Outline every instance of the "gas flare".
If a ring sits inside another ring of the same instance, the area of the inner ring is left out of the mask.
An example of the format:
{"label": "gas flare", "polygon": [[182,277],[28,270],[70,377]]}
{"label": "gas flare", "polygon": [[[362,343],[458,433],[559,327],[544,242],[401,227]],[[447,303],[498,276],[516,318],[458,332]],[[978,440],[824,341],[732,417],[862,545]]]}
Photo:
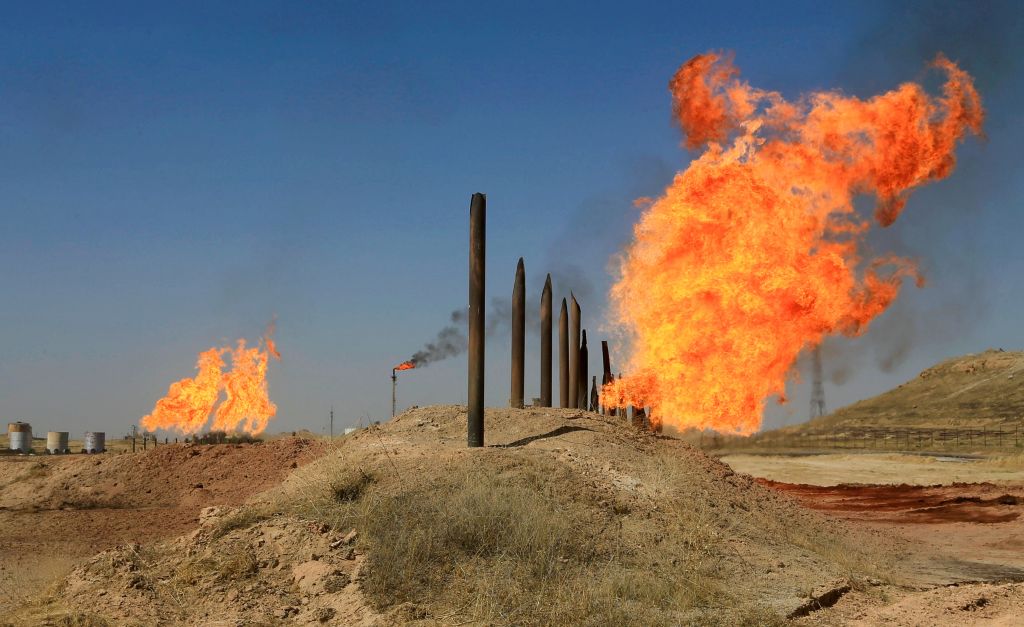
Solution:
{"label": "gas flare", "polygon": [[941,96],[932,96],[913,82],[867,100],[824,91],[789,103],[777,93],[756,89],[740,79],[730,56],[709,52],[683,64],[670,82],[674,116],[685,134],[687,148],[703,148],[703,153],[675,178],[660,198],[638,200],[644,208],[631,245],[621,257],[618,280],[611,290],[612,316],[628,334],[628,375],[603,388],[609,404],[651,406],[650,422],[749,434],[759,429],[766,400],[776,394],[781,401],[797,355],[833,333],[857,335],[897,297],[904,277],[923,283],[911,261],[893,256],[866,258],[858,249],[872,223],[855,212],[855,196],[875,196],[874,221],[885,228],[897,219],[914,187],[949,176],[955,166],[954,148],[967,132],[980,135],[984,113],[971,76],[940,54],[931,65],[946,75]]}
{"label": "gas flare", "polygon": [[[211,428],[230,432],[243,432],[254,435],[264,431],[269,421],[276,413],[276,405],[269,400],[266,376],[269,358],[281,359],[271,335],[273,328],[272,323],[258,347],[247,347],[245,340],[239,339],[235,347],[214,347],[200,353],[197,365],[198,373],[194,378],[188,378],[172,383],[166,396],[157,401],[152,413],[142,418],[140,424],[146,431],[172,430],[188,434],[198,433],[206,426],[223,391],[223,399],[216,409]],[[225,354],[230,355],[232,367],[230,371],[223,372]]]}
{"label": "gas flare", "polygon": [[402,363],[396,366],[395,366],[393,370],[398,371],[412,369],[416,367],[416,363],[410,360]]}

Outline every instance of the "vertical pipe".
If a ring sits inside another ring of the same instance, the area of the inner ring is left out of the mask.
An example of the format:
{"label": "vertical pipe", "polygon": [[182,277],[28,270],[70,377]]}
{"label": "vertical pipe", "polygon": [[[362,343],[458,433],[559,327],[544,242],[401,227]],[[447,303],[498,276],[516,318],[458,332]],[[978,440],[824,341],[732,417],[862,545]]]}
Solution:
{"label": "vertical pipe", "polygon": [[511,343],[511,383],[510,406],[514,408],[524,408],[524,397],[525,323],[525,272],[523,258],[519,258],[516,270],[512,298]]}
{"label": "vertical pipe", "polygon": [[[613,376],[611,371],[609,350],[607,341],[602,341],[602,351],[603,371],[602,386],[610,384],[613,380]],[[603,404],[603,413],[611,416],[615,416],[615,409],[614,404],[610,406],[607,400]]]}
{"label": "vertical pipe", "polygon": [[578,367],[580,351],[580,326],[581,310],[573,294],[570,293],[569,344],[569,357],[568,361],[569,375],[568,387],[569,393],[568,408],[578,408],[579,391]]}
{"label": "vertical pipe", "polygon": [[578,388],[577,393],[577,403],[576,407],[584,410],[588,410],[588,388],[587,384],[588,374],[588,352],[586,334],[586,329],[581,330],[582,338],[577,362],[578,366],[577,381]]}
{"label": "vertical pipe", "polygon": [[548,273],[542,293],[540,310],[541,324],[541,348],[540,389],[541,407],[552,407],[552,312],[551,277]]}
{"label": "vertical pipe", "polygon": [[484,443],[484,384],[485,280],[486,198],[484,194],[474,193],[471,200],[470,217],[469,285],[468,318],[469,337],[468,342],[468,417],[467,441],[469,447],[482,447]]}
{"label": "vertical pipe", "polygon": [[596,375],[592,376],[592,384],[590,394],[590,411],[595,412],[599,412],[599,398],[597,382]]}
{"label": "vertical pipe", "polygon": [[560,385],[560,408],[569,408],[569,345],[567,304],[564,297],[561,303],[559,322],[559,363],[560,369],[559,373],[560,377],[559,381]]}
{"label": "vertical pipe", "polygon": [[[397,378],[396,371],[397,370],[393,369],[392,374],[392,418],[394,418],[396,414],[396,396]],[[333,407],[332,409],[332,422],[333,420]]]}

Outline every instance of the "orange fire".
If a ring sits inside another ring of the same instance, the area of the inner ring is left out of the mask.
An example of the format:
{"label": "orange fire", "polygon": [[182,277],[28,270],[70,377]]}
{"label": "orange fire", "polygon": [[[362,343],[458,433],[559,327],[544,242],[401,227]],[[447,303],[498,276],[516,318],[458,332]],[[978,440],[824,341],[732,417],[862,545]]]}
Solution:
{"label": "orange fire", "polygon": [[399,371],[411,369],[416,367],[415,363],[411,361],[406,361],[397,366],[392,370]]}
{"label": "orange fire", "polygon": [[730,57],[710,52],[685,62],[670,82],[674,114],[686,136],[686,146],[705,149],[656,200],[640,199],[644,212],[634,230],[634,241],[621,258],[620,275],[611,290],[612,315],[628,333],[628,375],[602,390],[609,404],[651,406],[651,423],[750,434],[759,428],[766,398],[783,395],[797,356],[833,332],[856,336],[896,298],[905,276],[923,283],[911,261],[893,256],[866,258],[857,250],[871,224],[854,210],[855,195],[875,196],[874,220],[883,227],[894,223],[914,187],[949,176],[955,164],[954,147],[968,131],[980,135],[984,112],[970,75],[940,54],[932,65],[946,75],[941,96],[933,96],[913,82],[865,101],[833,92],[811,94],[791,103],[777,93],[755,89],[740,79]]}
{"label": "orange fire", "polygon": [[[271,356],[280,361],[280,355],[270,335],[273,331],[273,323],[259,346],[248,348],[244,340],[238,340],[236,347],[211,348],[201,353],[197,365],[199,372],[193,379],[186,378],[171,384],[167,395],[156,403],[153,412],[140,420],[145,430],[173,430],[188,434],[197,433],[205,427],[223,390],[224,398],[216,409],[211,429],[232,432],[240,431],[255,435],[264,431],[269,421],[276,413],[276,406],[269,399],[266,377],[268,361]],[[231,355],[231,371],[223,372],[225,354]]]}

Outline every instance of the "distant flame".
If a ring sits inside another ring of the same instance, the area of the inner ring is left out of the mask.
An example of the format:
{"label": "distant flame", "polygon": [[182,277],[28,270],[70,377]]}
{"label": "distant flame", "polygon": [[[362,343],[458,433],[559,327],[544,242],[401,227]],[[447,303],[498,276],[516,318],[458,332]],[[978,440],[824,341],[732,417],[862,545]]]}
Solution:
{"label": "distant flame", "polygon": [[[269,421],[276,413],[276,406],[269,399],[266,377],[269,356],[280,361],[280,355],[270,335],[274,331],[272,323],[259,346],[248,348],[244,339],[238,340],[236,347],[211,348],[199,354],[197,366],[199,373],[193,378],[186,378],[171,384],[167,396],[157,401],[152,413],[142,418],[140,422],[145,431],[172,430],[188,434],[200,432],[206,425],[223,390],[224,398],[216,409],[211,429],[233,432],[243,432],[255,435],[265,430]],[[231,355],[231,371],[223,372],[225,354]]]}
{"label": "distant flame", "polygon": [[415,362],[411,361],[406,361],[397,366],[392,370],[399,371],[406,370],[415,368],[416,366]]}
{"label": "distant flame", "polygon": [[674,111],[690,149],[703,147],[705,152],[676,177],[658,200],[641,200],[645,208],[629,249],[623,254],[619,279],[611,290],[612,316],[630,332],[628,375],[605,387],[603,396],[611,402],[652,406],[651,421],[749,434],[759,428],[766,398],[783,394],[797,356],[831,333],[858,334],[897,297],[904,276],[920,279],[912,262],[892,256],[864,259],[858,247],[871,223],[856,214],[852,199],[861,193],[876,196],[875,221],[883,227],[894,223],[914,187],[949,176],[955,164],[954,148],[967,131],[980,135],[984,112],[970,76],[941,54],[933,63],[946,77],[941,98],[930,95],[913,82],[866,101],[832,92],[815,93],[791,104],[777,93],[757,89],[740,80],[731,59],[712,53],[695,57],[683,65],[670,82]]}

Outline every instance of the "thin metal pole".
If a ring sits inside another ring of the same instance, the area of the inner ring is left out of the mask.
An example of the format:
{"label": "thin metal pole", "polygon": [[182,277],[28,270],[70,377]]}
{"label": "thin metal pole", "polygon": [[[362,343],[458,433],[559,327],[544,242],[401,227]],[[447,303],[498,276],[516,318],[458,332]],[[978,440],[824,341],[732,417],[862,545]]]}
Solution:
{"label": "thin metal pole", "polygon": [[471,200],[470,216],[469,287],[468,318],[469,333],[468,344],[468,417],[467,442],[469,447],[482,447],[484,443],[484,374],[485,352],[484,338],[485,328],[485,274],[486,252],[486,198],[484,194],[474,193]]}
{"label": "thin metal pole", "polygon": [[540,314],[541,322],[541,356],[540,379],[540,389],[541,407],[552,407],[552,303],[551,278],[548,273],[541,296]]}
{"label": "thin metal pole", "polygon": [[569,408],[569,345],[568,322],[567,306],[566,299],[562,298],[559,320],[559,360],[560,408]]}
{"label": "thin metal pole", "polygon": [[394,368],[392,371],[392,384],[393,382],[392,391],[392,418],[394,418],[396,414],[396,396],[397,378],[396,371]]}
{"label": "thin metal pole", "polygon": [[[334,440],[333,439],[333,429],[334,415],[333,404],[330,410],[330,439]],[[393,408],[394,406],[394,392],[393,394]],[[395,374],[393,370],[393,376]],[[394,408],[393,411],[394,413]]]}
{"label": "thin metal pole", "polygon": [[516,271],[512,299],[511,346],[511,383],[510,406],[514,408],[523,408],[525,404],[524,370],[525,352],[525,271],[523,258],[519,258]]}

